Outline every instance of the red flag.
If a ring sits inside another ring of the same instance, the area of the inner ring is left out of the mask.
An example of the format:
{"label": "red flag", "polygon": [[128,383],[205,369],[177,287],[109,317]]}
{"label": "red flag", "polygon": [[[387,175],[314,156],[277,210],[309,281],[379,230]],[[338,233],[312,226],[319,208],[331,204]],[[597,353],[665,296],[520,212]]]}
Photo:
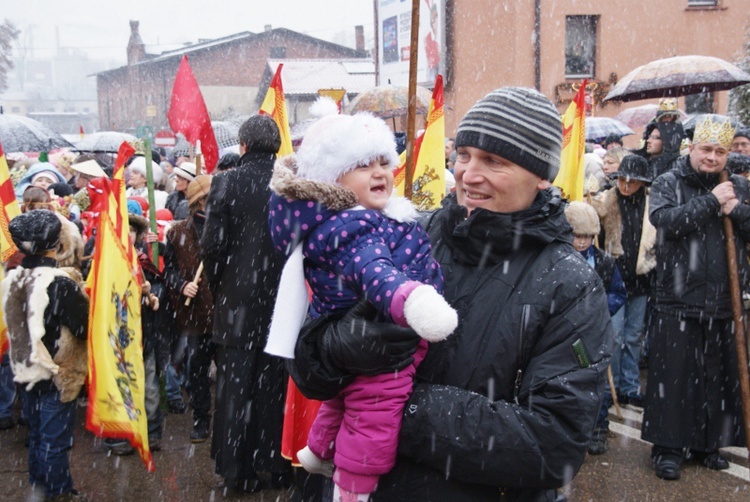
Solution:
{"label": "red flag", "polygon": [[175,132],[181,132],[191,144],[195,144],[200,141],[206,172],[210,173],[215,167],[218,162],[219,150],[211,124],[210,117],[197,82],[189,65],[187,56],[184,55],[177,72],[173,88],[170,108],[167,115],[171,129]]}
{"label": "red flag", "polygon": [[80,125],[79,128],[79,134],[81,139],[83,139],[85,135],[84,130],[82,125]]}

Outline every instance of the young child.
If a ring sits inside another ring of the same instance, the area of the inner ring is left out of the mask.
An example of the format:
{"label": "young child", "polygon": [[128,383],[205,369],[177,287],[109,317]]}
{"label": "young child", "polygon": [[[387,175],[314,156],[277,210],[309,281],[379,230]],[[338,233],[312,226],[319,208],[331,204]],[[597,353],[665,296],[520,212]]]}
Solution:
{"label": "young child", "polygon": [[53,212],[46,210],[33,210],[15,217],[9,224],[9,231],[14,242],[24,256],[20,266],[10,271],[2,282],[3,305],[8,331],[11,365],[15,376],[14,381],[22,385],[25,416],[29,423],[29,479],[31,484],[42,486],[47,500],[85,500],[73,488],[68,459],[68,449],[72,446],[76,412],[76,398],[82,382],[57,378],[85,352],[88,323],[88,300],[79,285],[58,268],[55,254],[59,241],[62,223]]}
{"label": "young child", "polygon": [[[338,397],[322,404],[308,437],[308,446],[296,454],[305,470],[330,476],[334,464],[334,500],[354,501],[368,500],[380,477],[394,466],[403,406],[411,393],[413,374],[426,352],[426,341],[440,341],[452,333],[457,324],[457,314],[441,296],[443,280],[439,264],[431,257],[428,235],[414,220],[416,211],[406,199],[391,198],[393,183],[392,169],[398,161],[393,134],[383,121],[368,114],[338,115],[324,117],[310,127],[296,155],[278,160],[271,184],[273,192],[269,214],[271,232],[276,248],[289,256],[277,298],[273,324],[289,318],[299,318],[299,312],[291,312],[284,283],[289,269],[304,262],[304,276],[312,291],[311,316],[316,317],[329,312],[346,311],[364,297],[376,308],[382,318],[413,329],[423,338],[412,365],[395,374],[357,377]],[[273,351],[275,330],[273,326],[266,351]]]}
{"label": "young child", "polygon": [[[626,299],[626,289],[619,270],[613,257],[597,248],[593,244],[593,240],[600,234],[601,226],[597,212],[590,204],[574,200],[565,210],[565,214],[574,232],[574,239],[573,246],[586,259],[590,266],[594,268],[602,280],[607,294],[608,308],[610,316],[615,316],[625,303]],[[608,409],[612,402],[611,396],[607,393],[601,406],[588,452],[593,455],[599,455],[607,452],[608,414]]]}

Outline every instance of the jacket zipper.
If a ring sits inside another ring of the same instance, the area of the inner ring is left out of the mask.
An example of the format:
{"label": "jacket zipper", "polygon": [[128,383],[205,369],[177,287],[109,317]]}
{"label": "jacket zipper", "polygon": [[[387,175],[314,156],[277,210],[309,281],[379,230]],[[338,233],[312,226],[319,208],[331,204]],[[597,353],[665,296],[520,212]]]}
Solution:
{"label": "jacket zipper", "polygon": [[517,370],[514,384],[513,397],[516,405],[520,404],[518,399],[523,375],[522,365],[524,340],[524,335],[529,317],[530,306],[524,303],[522,311],[521,324],[518,340],[518,345]]}

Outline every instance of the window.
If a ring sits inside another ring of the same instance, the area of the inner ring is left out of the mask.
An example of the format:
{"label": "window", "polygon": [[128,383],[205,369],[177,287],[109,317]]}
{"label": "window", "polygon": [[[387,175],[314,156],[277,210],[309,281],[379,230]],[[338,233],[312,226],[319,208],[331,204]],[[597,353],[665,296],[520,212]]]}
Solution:
{"label": "window", "polygon": [[566,16],[566,45],[565,66],[566,78],[574,78],[595,77],[596,42],[596,35],[598,16]]}
{"label": "window", "polygon": [[688,0],[688,7],[706,7],[717,6],[718,2],[717,0]]}
{"label": "window", "polygon": [[286,47],[271,47],[270,52],[270,58],[275,59],[282,59],[286,58]]}

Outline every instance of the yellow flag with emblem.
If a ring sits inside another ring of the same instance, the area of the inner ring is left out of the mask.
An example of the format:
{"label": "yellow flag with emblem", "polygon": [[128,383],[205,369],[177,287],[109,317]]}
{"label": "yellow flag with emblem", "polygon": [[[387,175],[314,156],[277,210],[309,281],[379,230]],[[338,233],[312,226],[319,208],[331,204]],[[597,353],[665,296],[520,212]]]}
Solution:
{"label": "yellow flag with emblem", "polygon": [[[415,141],[413,158],[416,159],[412,181],[412,201],[419,210],[428,210],[438,208],[442,199],[445,195],[445,129],[442,76],[438,74],[429,108],[425,130]],[[399,167],[394,170],[394,187],[398,195],[404,196],[405,170],[405,153],[401,153]]]}
{"label": "yellow flag with emblem", "polygon": [[99,217],[92,268],[88,279],[91,300],[90,304],[88,341],[89,375],[89,405],[87,409],[87,428],[98,436],[127,439],[138,451],[149,472],[154,470],[153,460],[149,449],[147,419],[145,407],[145,375],[143,359],[141,316],[141,273],[136,253],[129,239],[129,228],[124,181],[124,163],[135,151],[129,144],[123,142],[119,151],[112,179],[106,181],[103,195],[107,201]]}
{"label": "yellow flag with emblem", "polygon": [[564,197],[571,201],[583,201],[585,168],[584,164],[585,142],[585,92],[587,81],[584,81],[562,118],[563,130],[563,137],[560,169],[553,183],[561,189]]}

